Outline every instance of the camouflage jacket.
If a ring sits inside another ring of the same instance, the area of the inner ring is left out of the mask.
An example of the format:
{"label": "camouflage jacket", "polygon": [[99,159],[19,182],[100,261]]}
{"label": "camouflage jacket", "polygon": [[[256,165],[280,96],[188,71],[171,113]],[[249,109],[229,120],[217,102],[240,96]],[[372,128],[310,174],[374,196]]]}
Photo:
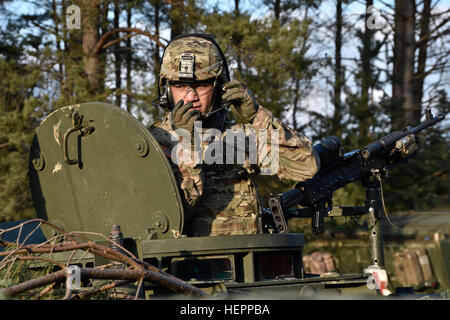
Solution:
{"label": "camouflage jacket", "polygon": [[[310,140],[286,126],[268,110],[260,106],[255,119],[251,124],[226,124],[222,132],[205,128],[197,128],[202,134],[200,143],[194,147],[194,143],[190,144],[191,148],[174,148],[181,145],[180,136],[172,125],[169,112],[163,121],[152,124],[150,130],[169,159],[183,196],[186,218],[185,233],[192,236],[212,236],[219,235],[252,234],[257,232],[256,217],[262,205],[256,186],[252,178],[257,174],[276,174],[281,178],[303,181],[315,175],[320,167],[319,160]],[[191,161],[180,161],[177,157],[184,153]]]}

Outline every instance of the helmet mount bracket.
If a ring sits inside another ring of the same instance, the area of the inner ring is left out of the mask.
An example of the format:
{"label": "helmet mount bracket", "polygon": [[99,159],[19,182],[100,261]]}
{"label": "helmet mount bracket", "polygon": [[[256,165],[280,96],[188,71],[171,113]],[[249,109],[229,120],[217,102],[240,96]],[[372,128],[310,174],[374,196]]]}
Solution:
{"label": "helmet mount bracket", "polygon": [[180,72],[179,76],[180,80],[185,81],[191,81],[195,80],[194,67],[195,69],[195,55],[191,53],[182,53],[180,57],[180,64],[179,68]]}

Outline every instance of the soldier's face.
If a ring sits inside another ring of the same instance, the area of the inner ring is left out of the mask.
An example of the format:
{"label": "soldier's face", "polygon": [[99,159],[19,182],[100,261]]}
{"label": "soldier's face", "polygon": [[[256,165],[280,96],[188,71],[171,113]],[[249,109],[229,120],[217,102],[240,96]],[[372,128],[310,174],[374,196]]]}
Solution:
{"label": "soldier's face", "polygon": [[185,103],[192,102],[193,105],[192,110],[197,110],[204,114],[205,114],[212,98],[213,92],[213,83],[209,82],[198,82],[192,83],[174,82],[170,84],[175,104],[182,99]]}

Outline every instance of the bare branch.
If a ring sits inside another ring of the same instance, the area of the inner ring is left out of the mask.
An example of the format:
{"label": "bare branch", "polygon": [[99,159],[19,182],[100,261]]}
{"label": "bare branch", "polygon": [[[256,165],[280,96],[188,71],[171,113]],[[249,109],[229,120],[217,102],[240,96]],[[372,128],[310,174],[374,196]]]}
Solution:
{"label": "bare branch", "polygon": [[120,280],[100,287],[96,289],[90,291],[82,292],[76,294],[72,296],[72,299],[79,298],[85,298],[89,296],[103,292],[111,289],[125,285],[126,285],[133,282],[133,280]]}
{"label": "bare branch", "polygon": [[155,36],[144,30],[137,28],[117,28],[107,32],[103,35],[102,36],[97,43],[94,49],[94,54],[99,54],[103,47],[107,39],[111,36],[118,33],[123,32],[135,33],[141,35],[143,35],[154,41],[155,41],[156,44],[162,48],[165,48],[165,45],[160,42],[160,38],[157,36]]}
{"label": "bare branch", "polygon": [[58,282],[65,279],[65,270],[61,270],[54,273],[35,279],[30,280],[20,284],[12,286],[8,288],[2,289],[1,292],[7,296],[11,296],[12,297],[16,295],[24,292],[30,290],[46,285],[53,282]]}
{"label": "bare branch", "polygon": [[[13,242],[8,242],[0,239],[0,244],[7,245],[15,245],[18,247],[8,251],[0,252],[0,257],[6,257],[0,265],[9,266],[6,276],[8,276],[13,265],[18,260],[38,260],[47,262],[59,267],[64,271],[67,267],[63,264],[51,259],[53,253],[72,251],[67,262],[68,266],[76,250],[81,250],[117,262],[97,268],[83,268],[83,275],[90,278],[105,279],[112,279],[134,281],[139,280],[138,291],[142,286],[144,280],[153,282],[168,288],[173,291],[191,295],[197,295],[202,296],[206,294],[203,291],[171,275],[166,273],[150,264],[139,260],[127,250],[102,234],[91,232],[71,232],[69,233],[63,233],[39,244],[31,244],[25,245],[25,240],[22,244],[17,241]],[[11,287],[4,290],[3,293],[7,295],[13,296],[41,286],[51,284],[38,295],[37,300],[57,284],[66,275],[58,271],[50,275],[28,281]],[[100,237],[115,244],[121,251],[115,250],[109,247],[92,242],[80,243],[74,240],[76,238],[82,238],[87,239],[88,235]],[[0,235],[6,232],[18,229],[20,234],[25,223],[40,221],[39,225],[43,222],[48,222],[38,219],[32,219],[12,228],[0,230]],[[115,265],[118,262],[129,266],[133,269],[106,269],[106,267]],[[72,299],[72,291],[68,288],[64,299]],[[50,258],[42,257],[37,257],[30,254],[46,254],[50,254]],[[57,242],[62,239],[69,239],[70,241]],[[59,229],[55,226],[48,224],[63,232],[65,231]],[[136,295],[133,299],[138,299]]]}
{"label": "bare branch", "polygon": [[53,282],[41,291],[38,296],[34,298],[34,300],[38,300],[44,296],[44,295],[53,290],[55,286],[57,283],[58,282]]}
{"label": "bare branch", "polygon": [[[172,279],[159,273],[148,270],[129,270],[115,269],[101,270],[93,268],[80,268],[81,277],[84,277],[98,279],[109,279],[135,281],[139,279],[143,279],[163,285],[173,291],[189,295],[207,296],[207,294],[203,291],[186,283]],[[7,296],[14,296],[29,290],[31,290],[53,282],[59,282],[66,278],[65,268],[63,269],[39,278],[30,280],[20,284],[6,288],[0,291]]]}
{"label": "bare branch", "polygon": [[436,71],[440,67],[444,66],[445,67],[448,61],[448,60],[441,62],[445,56],[441,56],[432,67],[428,70],[418,74],[416,74],[414,80],[417,80],[422,79],[426,77],[434,71]]}
{"label": "bare branch", "polygon": [[[416,47],[419,47],[436,38],[438,36],[432,37],[430,36],[450,21],[448,18],[444,18],[442,22],[438,24],[435,28],[429,31],[419,39],[416,43]],[[448,32],[448,30],[447,30],[442,33],[443,34],[447,34]]]}
{"label": "bare branch", "polygon": [[135,36],[139,34],[130,34],[128,35],[115,40],[113,40],[107,43],[102,46],[102,49],[105,49],[110,46],[117,43],[127,39],[130,38],[134,37]]}

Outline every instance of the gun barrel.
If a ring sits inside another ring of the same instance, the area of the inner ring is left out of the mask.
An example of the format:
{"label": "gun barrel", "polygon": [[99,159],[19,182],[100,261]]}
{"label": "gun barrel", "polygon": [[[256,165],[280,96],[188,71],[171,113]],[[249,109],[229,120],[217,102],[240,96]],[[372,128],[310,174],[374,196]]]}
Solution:
{"label": "gun barrel", "polygon": [[366,146],[362,151],[362,156],[366,159],[370,158],[373,155],[381,152],[385,152],[390,150],[395,145],[396,141],[402,138],[408,134],[410,133],[406,132],[403,132],[397,131],[389,134]]}
{"label": "gun barrel", "polygon": [[431,118],[431,119],[425,121],[412,129],[411,128],[411,133],[415,134],[416,133],[421,131],[433,125],[438,122],[443,121],[441,120],[445,119],[445,116],[441,114],[440,114],[436,116]]}
{"label": "gun barrel", "polygon": [[425,129],[446,118],[442,115],[437,116],[425,121],[417,126],[413,128],[409,128],[404,131],[396,131],[389,134],[368,145],[363,149],[361,153],[364,159],[368,159],[373,155],[382,152],[382,153],[389,152],[394,147],[397,140],[401,139],[406,136],[412,134],[416,134]]}

